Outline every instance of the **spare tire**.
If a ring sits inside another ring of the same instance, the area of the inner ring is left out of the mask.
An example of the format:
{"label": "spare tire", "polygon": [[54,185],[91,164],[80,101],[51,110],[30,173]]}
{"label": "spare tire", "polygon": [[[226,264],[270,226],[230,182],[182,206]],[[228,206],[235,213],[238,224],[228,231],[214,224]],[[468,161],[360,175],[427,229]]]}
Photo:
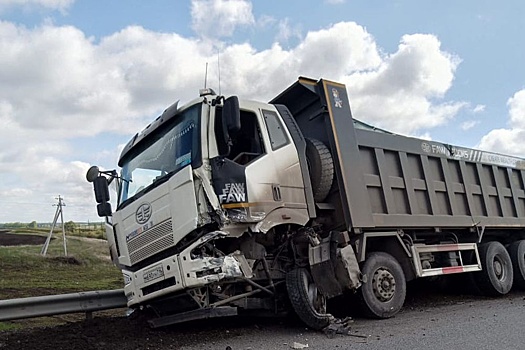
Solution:
{"label": "spare tire", "polygon": [[314,198],[316,202],[323,202],[326,198],[332,186],[334,175],[334,166],[332,157],[328,148],[319,140],[306,138],[306,155]]}

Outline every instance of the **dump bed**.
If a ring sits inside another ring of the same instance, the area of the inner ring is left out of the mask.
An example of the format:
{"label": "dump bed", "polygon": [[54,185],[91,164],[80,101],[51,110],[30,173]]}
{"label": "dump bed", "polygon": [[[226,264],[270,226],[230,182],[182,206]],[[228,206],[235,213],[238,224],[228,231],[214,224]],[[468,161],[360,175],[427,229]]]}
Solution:
{"label": "dump bed", "polygon": [[462,228],[477,226],[482,227],[525,228],[525,160],[513,157],[393,134],[353,120],[346,91],[345,85],[323,80],[317,81],[301,77],[297,82],[270,102],[285,105],[290,111],[305,137],[320,140],[330,148],[334,162],[336,179],[326,203],[317,203],[317,210],[333,210],[335,221],[355,231],[359,230]]}

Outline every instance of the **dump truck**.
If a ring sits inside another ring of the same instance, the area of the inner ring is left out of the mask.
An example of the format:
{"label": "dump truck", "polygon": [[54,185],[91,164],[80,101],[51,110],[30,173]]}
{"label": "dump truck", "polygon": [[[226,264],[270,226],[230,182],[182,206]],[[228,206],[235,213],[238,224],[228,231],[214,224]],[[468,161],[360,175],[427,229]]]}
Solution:
{"label": "dump truck", "polygon": [[[333,299],[351,309],[359,307],[366,316],[383,319],[394,316],[403,306],[408,281],[418,278],[463,273],[480,293],[493,296],[504,295],[513,287],[525,289],[525,159],[394,134],[353,119],[345,85],[324,79],[317,80],[302,77],[267,103],[217,95],[212,89],[202,89],[198,98],[182,106],[175,102],[124,147],[118,162],[121,171],[90,168],[86,176],[94,187],[98,216],[106,218],[106,233],[112,260],[122,271],[129,309],[152,310],[156,316],[149,321],[152,327],[205,318],[262,312],[281,313],[293,310],[305,324],[314,329],[322,329],[334,321],[326,302]],[[117,191],[116,210],[110,204],[109,184],[114,181]]]}

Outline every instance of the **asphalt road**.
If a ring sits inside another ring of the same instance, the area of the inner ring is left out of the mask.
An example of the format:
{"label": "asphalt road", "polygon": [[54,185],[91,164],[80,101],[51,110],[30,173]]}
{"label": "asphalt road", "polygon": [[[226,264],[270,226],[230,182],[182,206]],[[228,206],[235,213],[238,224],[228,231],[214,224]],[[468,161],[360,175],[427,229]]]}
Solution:
{"label": "asphalt road", "polygon": [[237,317],[194,322],[152,330],[142,322],[121,317],[96,317],[91,321],[73,322],[60,326],[0,332],[0,350],[49,349],[55,350],[142,349],[178,349],[193,350],[214,349],[227,350],[290,349],[295,345],[308,345],[308,349],[364,349],[368,350],[423,349],[428,350],[441,349],[479,350],[488,349],[525,350],[525,292],[512,291],[509,295],[495,299],[471,296],[445,294],[427,286],[419,289],[410,288],[404,309],[393,318],[386,320],[371,320],[356,318],[350,326],[350,335],[336,335],[331,338],[321,332],[315,332],[304,327],[299,321],[282,318],[245,318]]}
{"label": "asphalt road", "polygon": [[240,335],[211,343],[202,343],[182,348],[187,350],[208,349],[225,349],[229,346],[232,350],[243,349],[291,349],[295,342],[304,345],[308,345],[308,349],[361,349],[374,350],[397,349],[401,350],[410,349],[440,350],[447,349],[475,350],[490,349],[520,350],[525,349],[525,292],[512,292],[510,295],[496,299],[451,296],[441,299],[434,294],[427,303],[420,295],[395,317],[387,320],[375,320],[355,319],[351,327],[350,333],[358,336],[337,335],[333,338],[329,338],[324,334],[289,326],[280,329],[274,326],[262,328],[259,332],[251,332],[246,336]]}

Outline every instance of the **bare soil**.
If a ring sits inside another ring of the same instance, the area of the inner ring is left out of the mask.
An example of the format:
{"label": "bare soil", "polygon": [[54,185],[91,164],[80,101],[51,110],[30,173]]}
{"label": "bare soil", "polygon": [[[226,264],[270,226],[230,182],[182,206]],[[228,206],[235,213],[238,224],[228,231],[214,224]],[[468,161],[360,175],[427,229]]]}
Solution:
{"label": "bare soil", "polygon": [[30,245],[40,245],[45,243],[46,237],[38,235],[24,234],[15,234],[9,233],[4,230],[0,230],[0,246],[7,246]]}

